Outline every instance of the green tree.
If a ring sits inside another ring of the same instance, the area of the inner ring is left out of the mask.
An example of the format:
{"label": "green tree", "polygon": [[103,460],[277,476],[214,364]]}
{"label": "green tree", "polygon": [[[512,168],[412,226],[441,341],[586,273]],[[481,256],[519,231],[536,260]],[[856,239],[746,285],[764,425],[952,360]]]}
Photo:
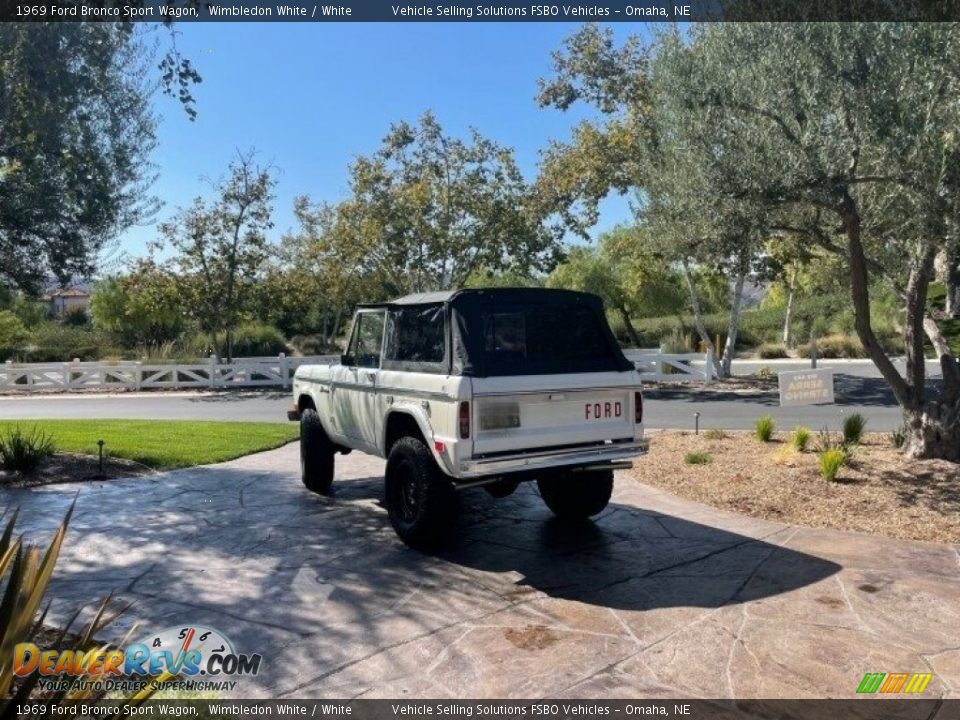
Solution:
{"label": "green tree", "polygon": [[[730,199],[766,206],[777,223],[844,259],[856,331],[869,357],[890,385],[904,413],[911,455],[960,460],[960,368],[927,309],[927,293],[936,254],[944,248],[957,218],[951,207],[960,185],[960,159],[956,139],[960,108],[954,100],[960,88],[960,28],[954,24],[724,24],[700,26],[687,41],[677,37],[661,44],[658,72],[676,107],[685,109],[684,138],[689,145],[709,149],[703,157],[702,173]],[[879,343],[871,310],[871,277],[881,279],[900,296],[905,314],[906,373],[900,373]],[[941,361],[943,384],[938,392],[927,388],[924,361],[925,334]]]}
{"label": "green tree", "polygon": [[[152,44],[132,23],[6,23],[0,26],[0,281],[35,294],[51,273],[66,283],[71,276],[91,274],[99,251],[125,229],[151,216],[157,205],[147,191],[153,179],[149,156],[156,143],[155,119],[150,111]],[[190,113],[195,113],[189,87],[200,78],[192,66],[173,49],[162,57],[160,86],[178,96]]]}
{"label": "green tree", "polygon": [[356,160],[350,171],[351,197],[335,209],[333,237],[349,243],[351,252],[383,277],[389,289],[400,293],[460,286],[479,269],[511,272],[526,275],[551,268],[559,250],[558,240],[543,227],[529,207],[529,192],[510,150],[472,131],[468,141],[446,135],[433,115],[427,112],[415,126],[402,121],[392,127],[378,152]]}
{"label": "green tree", "polygon": [[202,329],[219,338],[220,353],[229,361],[233,358],[233,337],[236,326],[247,315],[252,303],[256,283],[272,250],[264,233],[273,226],[271,218],[274,181],[269,170],[256,164],[252,153],[240,154],[230,165],[229,176],[214,187],[216,197],[210,200],[197,198],[192,206],[182,211],[172,220],[159,226],[165,242],[175,253],[168,263],[169,269],[182,278],[182,287],[187,306]]}
{"label": "green tree", "polygon": [[686,121],[685,110],[663,101],[671,96],[654,71],[656,59],[637,37],[616,48],[612,31],[588,24],[567,40],[561,51],[554,54],[554,78],[541,82],[539,103],[565,110],[578,101],[593,105],[602,113],[603,123],[587,122],[579,126],[570,145],[553,144],[544,156],[536,193],[541,211],[560,216],[565,227],[581,232],[596,219],[597,203],[608,191],[634,191],[638,197],[637,215],[642,226],[648,228],[660,254],[682,270],[697,330],[706,348],[715,351],[703,318],[702,289],[697,287],[698,267],[722,271],[728,279],[728,333],[716,370],[721,377],[729,375],[737,337],[745,281],[763,268],[761,251],[766,234],[764,210],[756,204],[720,195],[710,177],[704,177],[702,158],[711,148],[686,142],[681,133]]}
{"label": "green tree", "polygon": [[94,327],[114,334],[127,347],[141,346],[156,347],[179,338],[187,328],[187,309],[184,304],[181,284],[177,277],[151,260],[143,260],[136,263],[126,274],[96,282],[91,295],[90,314]]}
{"label": "green tree", "polygon": [[571,248],[565,260],[548,276],[548,286],[591,292],[600,296],[609,310],[618,315],[631,342],[635,347],[641,346],[641,339],[632,322],[632,318],[673,314],[683,298],[676,273],[651,250],[649,242],[641,238],[642,229],[623,227],[600,236],[597,248],[581,246]]}
{"label": "green tree", "polygon": [[29,338],[29,334],[26,328],[19,318],[13,313],[7,310],[2,310],[0,313],[0,360],[5,360],[10,357],[26,343]]}

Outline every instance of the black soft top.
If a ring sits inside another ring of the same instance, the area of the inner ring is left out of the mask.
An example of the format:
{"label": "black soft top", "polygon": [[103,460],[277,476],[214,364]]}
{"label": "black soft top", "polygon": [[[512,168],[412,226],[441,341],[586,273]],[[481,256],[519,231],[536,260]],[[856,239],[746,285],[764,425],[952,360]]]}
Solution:
{"label": "black soft top", "polygon": [[594,294],[560,289],[532,288],[478,288],[411,294],[389,302],[360,306],[365,308],[410,309],[442,306],[449,331],[444,371],[448,374],[477,377],[619,371],[631,371],[634,366],[624,355],[607,323],[602,300]]}

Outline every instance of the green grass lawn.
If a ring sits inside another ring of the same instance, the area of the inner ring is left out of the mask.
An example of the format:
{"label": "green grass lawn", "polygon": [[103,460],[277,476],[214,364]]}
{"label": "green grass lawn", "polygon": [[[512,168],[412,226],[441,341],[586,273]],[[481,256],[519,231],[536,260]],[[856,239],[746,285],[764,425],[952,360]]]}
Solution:
{"label": "green grass lawn", "polygon": [[163,470],[220,462],[283,445],[298,437],[298,426],[292,423],[221,422],[213,421],[143,420],[24,420],[20,421],[0,421],[0,438],[17,425],[28,432],[35,426],[53,437],[58,451],[97,455],[98,449],[97,440],[104,439],[104,454],[136,461],[156,469]]}

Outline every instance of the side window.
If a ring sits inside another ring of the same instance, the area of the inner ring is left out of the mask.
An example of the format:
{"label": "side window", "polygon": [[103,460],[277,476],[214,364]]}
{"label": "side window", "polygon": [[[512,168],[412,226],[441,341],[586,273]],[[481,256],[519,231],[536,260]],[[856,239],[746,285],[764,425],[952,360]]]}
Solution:
{"label": "side window", "polygon": [[358,315],[347,353],[351,364],[366,368],[379,368],[384,325],[384,312],[365,312]]}
{"label": "side window", "polygon": [[385,367],[404,368],[423,371],[438,371],[442,368],[445,357],[445,319],[442,305],[427,307],[393,310],[388,315],[386,341],[384,352]]}

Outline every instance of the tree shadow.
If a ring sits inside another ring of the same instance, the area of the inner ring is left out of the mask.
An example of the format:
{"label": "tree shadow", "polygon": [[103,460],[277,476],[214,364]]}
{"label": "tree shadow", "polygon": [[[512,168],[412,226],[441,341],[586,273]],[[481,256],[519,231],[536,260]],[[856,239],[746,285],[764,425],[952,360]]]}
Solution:
{"label": "tree shadow", "polygon": [[[644,394],[650,399],[700,403],[723,402],[740,402],[771,407],[779,407],[779,394],[775,386],[771,389],[746,393],[732,389],[725,389],[721,386],[698,386],[649,388]],[[894,407],[898,404],[889,385],[882,377],[866,377],[834,372],[835,404],[839,406]],[[927,380],[927,388],[932,393],[938,393],[942,384],[939,378]]]}
{"label": "tree shadow", "polygon": [[888,470],[881,474],[881,479],[892,487],[900,504],[905,507],[924,507],[943,515],[960,514],[960,471],[954,469],[938,473],[931,470],[912,471]]}
{"label": "tree shadow", "polygon": [[[789,592],[820,581],[841,570],[838,564],[781,546],[790,529],[759,538],[623,503],[613,503],[594,521],[567,524],[554,519],[529,482],[510,497],[497,500],[480,491],[464,492],[458,536],[445,550],[428,555],[406,548],[394,534],[382,505],[382,476],[367,476],[337,481],[333,497],[316,496],[303,488],[294,470],[246,471],[228,466],[175,471],[157,477],[115,481],[82,490],[50,592],[54,602],[50,617],[56,621],[112,591],[135,604],[128,617],[142,619],[144,633],[191,623],[223,631],[244,652],[263,652],[273,663],[256,682],[272,692],[292,692],[312,678],[349,665],[356,656],[516,608],[538,598],[571,600],[601,609],[649,611],[665,608],[716,608]],[[31,540],[47,541],[77,491],[49,487],[3,493],[0,504],[23,507],[21,526]],[[309,668],[310,677],[291,674],[290,668]],[[121,621],[116,637],[128,626]]]}
{"label": "tree shadow", "polygon": [[247,389],[239,389],[217,390],[188,398],[189,402],[200,403],[235,402],[258,399],[271,400],[290,399],[290,392],[273,389],[265,389],[249,388]]}

